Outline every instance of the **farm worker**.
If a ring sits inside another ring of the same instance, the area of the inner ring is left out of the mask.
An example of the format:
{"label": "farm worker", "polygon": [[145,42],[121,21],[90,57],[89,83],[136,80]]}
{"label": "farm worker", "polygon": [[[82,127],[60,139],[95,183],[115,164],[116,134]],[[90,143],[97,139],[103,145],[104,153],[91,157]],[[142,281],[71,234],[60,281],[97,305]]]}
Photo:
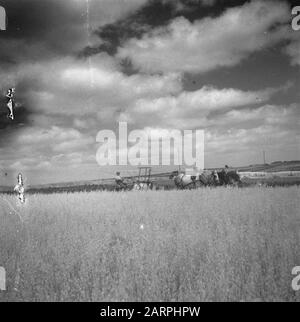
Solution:
{"label": "farm worker", "polygon": [[115,180],[116,184],[120,187],[122,187],[122,188],[127,186],[125,183],[123,178],[121,177],[120,172],[116,172]]}
{"label": "farm worker", "polygon": [[229,173],[229,169],[228,165],[224,165],[226,166],[221,170],[223,171],[221,171],[225,178],[226,176],[227,178],[228,171]]}
{"label": "farm worker", "polygon": [[9,110],[8,118],[11,118],[9,119],[14,120],[14,114],[13,110],[15,105],[14,100],[14,98],[15,88],[9,88],[6,95],[7,101],[7,106]]}
{"label": "farm worker", "polygon": [[221,180],[222,184],[223,184],[227,185],[228,183],[228,175],[229,169],[228,165],[224,165],[226,166],[222,169],[221,174]]}
{"label": "farm worker", "polygon": [[219,177],[217,170],[213,170],[212,172],[213,180],[214,185],[215,184],[219,184],[219,180],[220,182]]}

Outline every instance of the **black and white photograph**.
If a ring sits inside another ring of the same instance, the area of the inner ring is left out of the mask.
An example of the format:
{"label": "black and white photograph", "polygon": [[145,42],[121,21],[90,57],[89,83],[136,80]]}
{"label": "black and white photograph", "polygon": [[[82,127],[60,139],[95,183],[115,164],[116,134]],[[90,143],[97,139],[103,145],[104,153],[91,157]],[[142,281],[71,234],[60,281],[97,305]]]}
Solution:
{"label": "black and white photograph", "polygon": [[[288,0],[0,0],[0,302],[5,305],[9,302],[97,302],[97,319],[115,317],[133,319],[152,317],[201,318],[201,310],[209,302],[300,302],[300,2]],[[145,304],[131,307],[128,303]]]}

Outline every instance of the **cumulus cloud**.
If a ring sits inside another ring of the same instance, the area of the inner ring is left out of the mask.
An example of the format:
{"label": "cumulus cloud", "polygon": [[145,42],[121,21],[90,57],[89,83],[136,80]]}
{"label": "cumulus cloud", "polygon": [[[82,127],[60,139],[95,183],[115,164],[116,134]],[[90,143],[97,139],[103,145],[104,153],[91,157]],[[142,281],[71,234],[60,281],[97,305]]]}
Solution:
{"label": "cumulus cloud", "polygon": [[224,66],[234,66],[253,53],[276,43],[286,37],[287,27],[283,26],[290,20],[290,11],[287,3],[279,1],[253,1],[242,6],[228,9],[220,16],[215,18],[206,18],[194,21],[193,23],[182,17],[176,18],[168,26],[158,28],[146,34],[140,39],[130,39],[123,47],[119,48],[118,55],[120,59],[130,59],[136,68],[148,72],[188,72],[193,73],[206,72]]}
{"label": "cumulus cloud", "polygon": [[[71,58],[60,59],[55,62],[40,64],[41,63],[20,65],[17,74],[20,89],[20,95],[26,97],[33,111],[33,126],[23,130],[21,135],[16,138],[14,145],[20,155],[28,154],[34,145],[36,161],[40,168],[50,162],[54,164],[61,164],[50,158],[54,155],[78,153],[96,151],[95,144],[96,133],[103,128],[115,128],[117,121],[127,121],[135,128],[153,127],[154,124],[163,128],[191,129],[195,128],[230,127],[240,118],[250,119],[250,109],[247,114],[237,111],[248,107],[260,105],[270,100],[272,96],[284,88],[270,88],[254,91],[245,91],[233,88],[218,88],[210,86],[206,86],[194,91],[184,90],[181,75],[177,73],[157,74],[152,75],[140,74],[126,75],[119,71],[120,67],[117,62],[105,53],[93,58],[93,64]],[[85,158],[74,157],[76,164],[87,162]],[[10,160],[10,152],[6,150],[7,159]],[[11,151],[11,155],[16,155],[16,151]],[[45,156],[41,161],[39,155]],[[29,162],[26,167],[31,167]]]}
{"label": "cumulus cloud", "polygon": [[[87,133],[83,133],[73,128],[60,127],[56,126],[52,126],[48,128],[34,127],[25,129],[22,133],[23,134],[14,139],[13,145],[0,149],[1,157],[0,167],[15,172],[23,172],[28,175],[30,181],[34,181],[34,177],[39,183],[42,176],[48,182],[47,175],[51,173],[55,176],[59,171],[61,179],[68,170],[72,171],[76,168],[88,167],[96,165],[95,158],[95,153],[96,149],[94,137]],[[53,181],[58,181],[57,177]]]}
{"label": "cumulus cloud", "polygon": [[[126,121],[136,126],[142,126],[157,122],[167,125],[173,124],[180,128],[185,126],[185,120],[191,120],[190,125],[200,124],[211,114],[253,104],[261,104],[269,100],[273,94],[281,90],[283,88],[271,88],[255,91],[244,91],[232,88],[219,89],[211,86],[205,86],[195,91],[184,90],[181,75],[177,73],[172,73],[159,75],[135,74],[128,76],[119,71],[117,63],[105,54],[94,58],[91,66],[86,62],[77,61],[72,59],[59,60],[55,64],[31,65],[24,66],[18,73],[20,82],[30,82],[34,85],[27,89],[26,96],[33,110],[38,116],[33,118],[35,125],[51,125],[51,121],[66,123],[80,130],[99,130],[103,127],[112,127],[116,121]],[[48,119],[43,116],[48,114]],[[60,114],[61,120],[57,119]]]}
{"label": "cumulus cloud", "polygon": [[251,105],[260,104],[269,100],[273,94],[281,89],[272,89],[272,88],[260,91],[243,91],[236,89],[219,89],[205,86],[198,90],[190,92],[184,91],[176,96],[167,96],[154,99],[138,99],[135,104],[129,112],[138,123],[144,122],[148,124],[152,122],[181,129],[187,128],[206,127],[209,117],[215,117],[214,115],[221,112],[222,114],[233,109],[240,108]]}
{"label": "cumulus cloud", "polygon": [[62,129],[56,126],[52,126],[50,130],[35,128],[31,128],[24,131],[22,136],[18,137],[17,139],[17,143],[24,144],[44,144],[47,142],[51,142],[54,140],[57,142],[59,142],[79,139],[81,136],[79,132],[73,129]]}
{"label": "cumulus cloud", "polygon": [[[84,121],[73,123],[85,128],[84,122],[93,114],[93,119],[98,112],[105,119],[113,117],[121,113],[129,107],[136,99],[143,98],[154,98],[162,96],[178,94],[182,89],[181,75],[174,73],[163,75],[154,75],[136,74],[128,76],[119,71],[119,66],[110,58],[105,53],[93,59],[92,65],[86,61],[82,61],[70,58],[58,60],[54,62],[41,64],[29,64],[19,67],[17,73],[13,73],[13,77],[17,78],[20,98],[25,97],[33,112],[51,115],[60,115],[63,117],[69,115],[74,116],[78,119],[79,115],[85,115]],[[38,121],[44,121],[42,118]]]}

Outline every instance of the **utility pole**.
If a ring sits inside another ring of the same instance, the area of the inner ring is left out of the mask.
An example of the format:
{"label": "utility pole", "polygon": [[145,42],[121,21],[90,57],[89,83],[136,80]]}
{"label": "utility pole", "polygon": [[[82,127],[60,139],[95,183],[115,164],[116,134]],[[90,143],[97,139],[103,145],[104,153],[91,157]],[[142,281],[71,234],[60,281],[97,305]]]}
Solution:
{"label": "utility pole", "polygon": [[266,161],[265,150],[263,150],[263,161],[265,165],[266,163]]}
{"label": "utility pole", "polygon": [[178,164],[178,172],[181,173],[181,169],[182,155],[179,154],[179,151],[177,147]]}

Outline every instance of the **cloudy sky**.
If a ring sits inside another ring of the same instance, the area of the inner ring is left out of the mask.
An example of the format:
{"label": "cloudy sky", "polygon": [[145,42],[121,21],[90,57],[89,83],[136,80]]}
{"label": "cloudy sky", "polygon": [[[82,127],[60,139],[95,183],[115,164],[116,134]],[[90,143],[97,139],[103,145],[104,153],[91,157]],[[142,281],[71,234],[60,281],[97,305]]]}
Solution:
{"label": "cloudy sky", "polygon": [[96,152],[100,145],[96,141],[97,132],[104,129],[116,130],[119,121],[127,121],[131,129],[154,129],[158,132],[163,129],[205,129],[205,167],[217,167],[226,164],[238,166],[262,162],[262,150],[266,151],[267,161],[300,159],[299,141],[300,76],[300,33],[291,29],[291,9],[295,4],[290,1],[262,0],[242,1],[204,0],[0,0],[0,4],[6,9],[8,20],[8,29],[0,32],[0,88],[3,95],[8,87],[15,86],[17,102],[16,119],[13,123],[7,120],[5,102],[1,100],[0,117],[0,159],[1,183],[10,184],[17,172],[24,172],[29,183],[40,183],[100,178],[110,176],[115,172],[115,168],[101,168],[96,161]]}

